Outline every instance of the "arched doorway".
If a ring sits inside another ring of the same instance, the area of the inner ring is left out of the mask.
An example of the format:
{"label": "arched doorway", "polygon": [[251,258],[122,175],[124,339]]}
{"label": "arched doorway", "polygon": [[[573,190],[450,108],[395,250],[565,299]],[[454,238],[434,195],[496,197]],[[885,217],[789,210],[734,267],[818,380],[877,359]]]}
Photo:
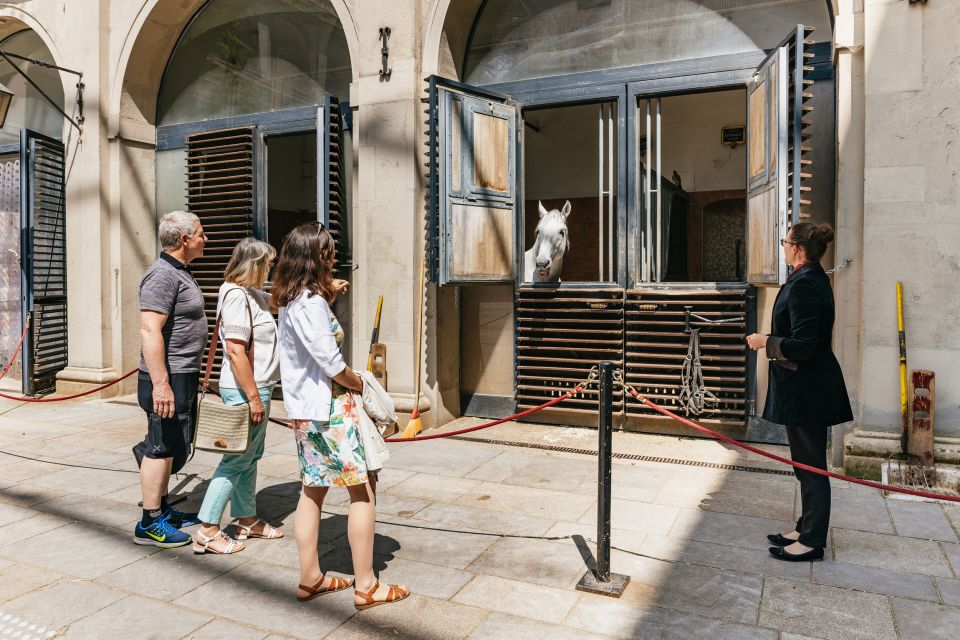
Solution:
{"label": "arched doorway", "polygon": [[[680,407],[681,365],[688,349],[684,306],[709,317],[738,319],[728,326],[702,326],[703,361],[710,361],[707,389],[718,398],[710,414],[699,416],[744,438],[765,439],[765,430],[756,417],[756,358],[743,347],[743,336],[757,325],[756,305],[764,306],[785,276],[777,240],[799,219],[833,220],[835,139],[831,9],[825,0],[715,2],[711,0],[542,0],[526,1],[451,2],[437,65],[456,77],[432,79],[431,193],[437,278],[441,284],[488,283],[462,289],[461,379],[466,407],[492,416],[536,405],[581,379],[590,365],[603,358],[622,363],[628,381],[668,406]],[[566,231],[571,242],[557,283],[527,282],[521,268],[524,251],[533,245],[540,202],[555,207],[571,202]],[[708,242],[697,216],[709,202],[737,199],[746,215],[735,219],[743,249],[742,275],[729,279],[704,270],[730,248]],[[465,245],[506,247],[511,256],[494,275],[457,279],[449,266]],[[494,157],[509,188],[493,193],[470,185],[478,164]],[[596,395],[575,400],[577,411],[556,412],[551,420],[573,423],[595,421]],[[623,426],[658,430],[655,416],[625,403],[620,406]],[[473,218],[513,217],[513,243],[503,243],[503,226]],[[516,132],[515,144],[497,142],[490,131]],[[452,160],[453,149],[480,150],[479,157]],[[501,118],[503,126],[478,125],[480,113]],[[456,237],[457,228],[480,229],[480,237]],[[466,364],[490,362],[497,353],[496,372]],[[472,219],[472,228],[457,222],[457,216]],[[496,228],[496,238],[481,235]]]}
{"label": "arched doorway", "polygon": [[[214,294],[222,281],[224,266],[237,240],[252,234],[278,247],[288,231],[301,221],[320,220],[332,230],[338,243],[338,259],[343,275],[350,274],[350,254],[347,189],[349,179],[350,113],[346,103],[352,75],[347,39],[336,10],[329,0],[238,2],[227,0],[211,0],[198,11],[181,35],[165,68],[157,101],[156,196],[158,214],[181,208],[198,214],[210,239],[204,257],[195,263],[194,272],[205,294]],[[214,305],[216,295],[207,295]]]}
{"label": "arched doorway", "polygon": [[[50,391],[55,385],[55,375],[67,365],[66,249],[65,224],[63,117],[43,94],[62,109],[64,105],[64,88],[59,72],[37,63],[56,64],[53,56],[41,37],[32,29],[23,29],[5,37],[0,43],[0,49],[15,56],[10,62],[0,61],[0,82],[14,94],[4,125],[0,130],[0,359],[4,366],[10,361],[29,317],[31,328],[25,334],[20,356],[7,375],[21,379],[22,392],[29,395]],[[30,77],[36,87],[13,69],[13,64]]]}

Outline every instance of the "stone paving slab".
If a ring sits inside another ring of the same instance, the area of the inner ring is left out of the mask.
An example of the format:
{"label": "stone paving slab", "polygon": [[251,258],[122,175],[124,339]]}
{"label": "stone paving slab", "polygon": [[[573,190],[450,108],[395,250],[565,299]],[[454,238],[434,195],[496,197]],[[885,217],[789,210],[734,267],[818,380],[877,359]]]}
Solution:
{"label": "stone paving slab", "polygon": [[[646,534],[666,535],[682,513],[679,509],[659,504],[652,504],[620,499],[611,499],[611,526],[620,529]],[[578,522],[582,524],[597,523],[597,509],[595,505],[584,513]]]}
{"label": "stone paving slab", "polygon": [[489,510],[435,502],[416,514],[416,519],[475,530],[494,532],[506,535],[527,536],[543,536],[554,524],[554,520],[513,514],[505,514]]}
{"label": "stone paving slab", "polygon": [[332,640],[394,640],[398,638],[415,638],[419,640],[454,640],[468,637],[487,615],[487,611],[455,602],[434,599],[414,594],[402,605],[376,607],[354,616],[328,636]]}
{"label": "stone paving slab", "polygon": [[681,512],[669,533],[672,537],[688,539],[766,551],[770,545],[766,538],[767,534],[789,530],[795,523],[764,518],[760,518],[715,512],[695,511],[686,510]]}
{"label": "stone paving slab", "polygon": [[217,619],[183,636],[182,640],[262,640],[269,635],[265,631],[219,619]]}
{"label": "stone paving slab", "polygon": [[496,542],[469,565],[467,570],[480,574],[500,577],[568,590],[572,588],[586,571],[593,558],[584,556],[573,541],[556,542],[517,538],[503,538]]}
{"label": "stone paving slab", "polygon": [[239,566],[216,581],[210,582],[177,599],[173,603],[213,616],[218,616],[239,623],[267,628],[285,635],[312,640],[330,632],[355,613],[352,596],[349,592],[331,594],[307,603],[300,603],[294,598],[299,576],[296,570],[251,561]]}
{"label": "stone paving slab", "polygon": [[104,636],[104,631],[108,629],[110,635],[117,638],[136,638],[145,636],[144,630],[152,627],[162,629],[162,636],[176,638],[186,635],[211,621],[211,616],[199,614],[168,604],[136,596],[129,596],[105,607],[71,626],[63,636],[67,640],[101,640]]}
{"label": "stone paving slab", "polygon": [[943,603],[947,605],[960,606],[960,580],[956,580],[944,578],[934,578]]}
{"label": "stone paving slab", "polygon": [[505,639],[516,640],[608,640],[613,636],[603,635],[593,632],[558,625],[539,622],[519,617],[498,613],[494,613],[489,615],[482,625],[469,636],[470,640],[501,640]]}
{"label": "stone paving slab", "polygon": [[598,632],[618,638],[649,640],[684,640],[693,638],[705,640],[777,640],[778,634],[775,630],[655,607],[641,607],[609,598],[585,594],[583,598],[574,608],[566,620],[566,624],[590,632]]}
{"label": "stone paving slab", "polygon": [[806,581],[810,579],[810,563],[786,563],[773,558],[768,552],[720,544],[660,536],[647,536],[639,550],[642,554],[668,561],[680,561],[685,563],[702,565],[756,575],[781,577],[795,580]]}
{"label": "stone paving slab", "polygon": [[879,568],[890,568],[904,572],[921,573],[932,576],[953,577],[951,570],[937,542],[917,539],[842,529],[832,529],[836,561]]}
{"label": "stone paving slab", "polygon": [[955,577],[960,577],[960,545],[941,543],[941,547],[952,568]]}
{"label": "stone paving slab", "polygon": [[6,566],[0,567],[0,602],[10,600],[34,591],[40,588],[58,581],[62,578],[63,574],[45,569],[5,561]]}
{"label": "stone paving slab", "polygon": [[897,638],[894,623],[886,596],[820,585],[810,584],[773,578],[765,579],[763,599],[758,620],[760,625],[794,633],[808,634],[826,640],[892,640]]}
{"label": "stone paving slab", "polygon": [[123,598],[125,594],[88,581],[63,581],[3,603],[3,611],[48,628],[59,629],[93,614],[105,607]]}
{"label": "stone paving slab", "polygon": [[453,601],[480,608],[524,617],[550,623],[560,623],[580,597],[575,591],[559,589],[491,576],[478,575],[454,597]]}
{"label": "stone paving slab", "polygon": [[819,584],[856,589],[868,592],[932,601],[936,602],[940,600],[932,578],[926,575],[837,562],[812,563],[813,581]]}
{"label": "stone paving slab", "polygon": [[219,577],[225,573],[250,560],[245,554],[206,556],[196,559],[189,546],[152,554],[97,578],[97,583],[164,601],[171,601]]}
{"label": "stone paving slab", "polygon": [[123,532],[86,523],[73,523],[24,540],[16,544],[0,548],[0,555],[86,579],[93,579],[156,552],[154,547],[137,546],[132,543],[133,531]]}
{"label": "stone paving slab", "polygon": [[928,640],[956,640],[960,626],[960,609],[936,604],[898,598],[893,598],[893,610],[902,639],[922,638]]}
{"label": "stone paving slab", "polygon": [[[142,436],[142,414],[137,406],[118,405],[105,421],[89,419],[106,405],[100,401],[60,407],[24,407],[0,417],[0,477],[0,523],[0,613],[11,607],[73,637],[137,636],[133,621],[141,611],[174,623],[156,637],[189,639],[392,638],[595,638],[821,640],[926,638],[925,621],[953,630],[960,607],[960,543],[955,536],[960,510],[952,505],[895,502],[870,489],[834,483],[833,528],[824,563],[780,563],[768,556],[766,534],[790,528],[798,501],[794,478],[691,466],[619,460],[614,463],[613,570],[631,575],[631,582],[620,601],[575,591],[572,586],[595,560],[596,458],[588,455],[457,441],[391,445],[392,461],[381,477],[374,565],[383,580],[412,586],[415,595],[406,603],[356,613],[349,593],[334,594],[303,605],[294,599],[298,565],[293,514],[300,493],[295,451],[288,429],[269,427],[267,459],[258,478],[258,511],[284,528],[286,539],[253,542],[237,556],[193,556],[189,548],[162,551],[134,546],[130,539],[140,497],[136,475],[75,469],[86,464],[134,470],[129,446]],[[710,462],[765,464],[710,441],[617,433],[614,445],[624,452]],[[343,575],[354,571],[346,534],[347,492],[334,489],[324,506],[318,553],[323,568]],[[482,435],[588,449],[596,447],[596,431],[514,423]],[[198,505],[218,456],[200,453],[171,484],[189,497],[182,508]],[[3,452],[48,459],[32,462]]]}
{"label": "stone paving slab", "polygon": [[888,507],[898,535],[902,536],[943,541],[953,543],[959,543],[957,535],[946,516],[940,504],[936,503],[892,499],[887,501]]}

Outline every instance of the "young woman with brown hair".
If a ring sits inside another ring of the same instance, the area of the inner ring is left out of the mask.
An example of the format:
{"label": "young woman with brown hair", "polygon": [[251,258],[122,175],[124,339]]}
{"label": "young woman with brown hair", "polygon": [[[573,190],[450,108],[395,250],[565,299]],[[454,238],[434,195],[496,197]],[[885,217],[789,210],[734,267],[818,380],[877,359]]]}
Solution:
{"label": "young woman with brown hair", "polygon": [[359,432],[359,420],[353,392],[362,392],[363,382],[345,363],[340,351],[344,333],[330,307],[338,294],[345,291],[345,284],[332,278],[335,255],[334,239],[320,223],[305,223],[291,231],[283,242],[272,285],[272,303],[279,312],[279,342],[281,375],[287,414],[292,420],[301,468],[302,490],[295,516],[295,534],[300,560],[299,600],[304,601],[351,586],[351,581],[326,575],[320,568],[317,549],[322,503],[330,486],[346,487],[349,493],[348,535],[355,575],[355,607],[363,609],[404,599],[411,593],[403,586],[380,584],[373,572],[373,549],[375,518],[375,475],[367,470]]}

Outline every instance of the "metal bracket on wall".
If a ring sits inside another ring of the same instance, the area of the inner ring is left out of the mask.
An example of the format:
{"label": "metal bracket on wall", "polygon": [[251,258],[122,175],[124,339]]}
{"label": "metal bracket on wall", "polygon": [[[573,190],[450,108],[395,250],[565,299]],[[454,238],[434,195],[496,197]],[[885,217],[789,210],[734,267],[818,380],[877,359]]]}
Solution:
{"label": "metal bracket on wall", "polygon": [[381,27],[379,30],[379,38],[382,43],[381,49],[382,67],[379,73],[380,81],[388,81],[392,73],[392,69],[388,67],[389,51],[388,41],[391,33],[390,27]]}

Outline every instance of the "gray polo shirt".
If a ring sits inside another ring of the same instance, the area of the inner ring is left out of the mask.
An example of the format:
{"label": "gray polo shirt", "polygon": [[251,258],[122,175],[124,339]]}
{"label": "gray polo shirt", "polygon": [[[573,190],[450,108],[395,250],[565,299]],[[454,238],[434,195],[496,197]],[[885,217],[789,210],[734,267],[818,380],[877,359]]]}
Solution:
{"label": "gray polo shirt", "polygon": [[[146,272],[140,284],[139,307],[141,311],[154,311],[167,316],[162,328],[167,365],[170,373],[186,373],[199,371],[201,357],[207,338],[207,325],[204,307],[204,299],[199,286],[186,266],[164,252]],[[140,371],[148,372],[141,350]]]}

